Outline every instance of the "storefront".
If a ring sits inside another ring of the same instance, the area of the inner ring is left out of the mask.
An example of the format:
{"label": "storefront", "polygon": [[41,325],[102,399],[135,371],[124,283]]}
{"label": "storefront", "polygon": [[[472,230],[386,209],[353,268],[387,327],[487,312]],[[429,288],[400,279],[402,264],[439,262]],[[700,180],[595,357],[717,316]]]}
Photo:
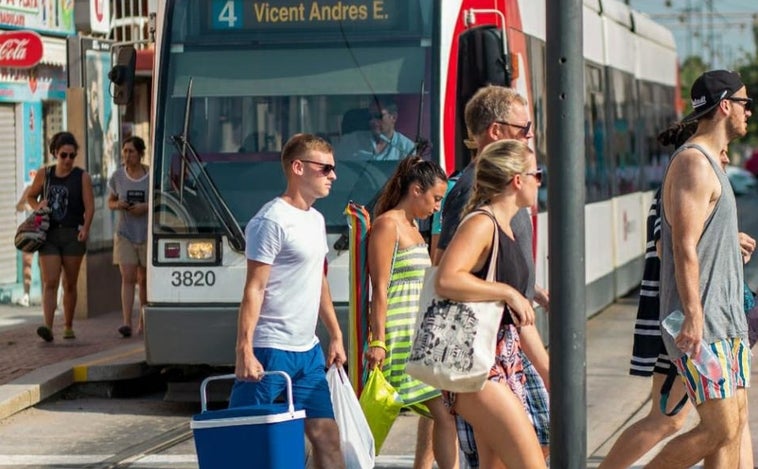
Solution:
{"label": "storefront", "polygon": [[[67,82],[67,56],[66,37],[75,34],[73,2],[66,0],[50,0],[43,2],[16,2],[15,6],[7,2],[0,3],[0,143],[0,206],[0,302],[7,303],[18,299],[22,294],[22,274],[21,257],[14,247],[13,240],[17,224],[23,220],[24,213],[16,211],[16,204],[37,169],[46,162],[46,142],[51,135],[65,128],[65,105]],[[39,279],[35,261],[31,297],[39,301]]]}

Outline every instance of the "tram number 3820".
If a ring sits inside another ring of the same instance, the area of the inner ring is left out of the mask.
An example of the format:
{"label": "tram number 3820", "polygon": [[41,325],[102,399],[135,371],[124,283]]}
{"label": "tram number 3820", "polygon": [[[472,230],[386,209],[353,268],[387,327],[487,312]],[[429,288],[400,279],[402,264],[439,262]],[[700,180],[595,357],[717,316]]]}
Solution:
{"label": "tram number 3820", "polygon": [[171,272],[171,285],[175,287],[209,287],[214,285],[216,281],[216,276],[213,271],[193,270],[175,270]]}

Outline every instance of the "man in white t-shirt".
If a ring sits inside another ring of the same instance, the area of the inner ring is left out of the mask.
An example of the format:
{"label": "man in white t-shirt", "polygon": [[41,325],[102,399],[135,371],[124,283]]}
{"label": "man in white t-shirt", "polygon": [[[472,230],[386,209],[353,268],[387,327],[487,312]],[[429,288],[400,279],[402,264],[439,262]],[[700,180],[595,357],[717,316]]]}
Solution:
{"label": "man in white t-shirt", "polygon": [[[336,177],[332,146],[321,138],[308,134],[296,134],[284,145],[281,158],[287,182],[286,192],[262,207],[246,226],[247,275],[239,314],[235,373],[237,377],[230,397],[230,407],[271,403],[282,394],[285,384],[283,378],[273,375],[261,381],[263,370],[284,371],[292,377],[294,402],[306,410],[305,431],[312,445],[315,466],[321,468],[344,468],[338,429],[334,417],[329,389],[325,376],[325,365],[342,366],[346,359],[341,332],[331,298],[324,267],[327,246],[324,217],[311,206],[318,199],[327,196]],[[322,320],[331,337],[326,362],[315,331],[318,318]]]}

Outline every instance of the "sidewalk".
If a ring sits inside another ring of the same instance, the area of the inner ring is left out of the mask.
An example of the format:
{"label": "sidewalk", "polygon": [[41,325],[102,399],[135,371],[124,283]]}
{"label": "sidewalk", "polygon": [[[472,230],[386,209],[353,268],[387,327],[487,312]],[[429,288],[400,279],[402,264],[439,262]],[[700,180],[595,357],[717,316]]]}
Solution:
{"label": "sidewalk", "polygon": [[[77,339],[65,342],[60,336],[62,328],[56,316],[56,340],[48,344],[37,337],[35,331],[41,319],[39,309],[0,305],[0,383],[0,420],[37,403],[77,381],[108,379],[106,375],[116,369],[121,373],[138,373],[144,361],[144,348],[140,337],[122,339],[116,330],[120,322],[119,314],[114,312],[75,322]],[[621,299],[587,322],[587,445],[588,467],[597,467],[623,429],[649,412],[649,379],[629,376],[628,371],[637,298]],[[417,417],[405,412],[395,423],[377,462],[377,468],[411,468],[415,445]],[[750,411],[754,448],[758,448],[758,409]],[[749,389],[749,402],[758,404],[758,386]],[[695,425],[698,419],[693,412],[688,425]],[[754,371],[753,382],[758,377]]]}
{"label": "sidewalk", "polygon": [[[60,313],[56,314],[54,330],[55,341],[46,343],[36,335],[36,328],[43,323],[41,308],[38,304],[27,308],[13,305],[0,304],[0,412],[0,420],[40,401],[78,381],[94,380],[96,373],[104,371],[100,366],[118,364],[118,372],[122,374],[144,361],[144,347],[140,336],[123,339],[117,331],[121,323],[121,314],[117,311],[98,315],[88,319],[74,320],[74,329],[78,338],[71,340],[62,339],[63,319]],[[124,363],[132,364],[124,370]]]}

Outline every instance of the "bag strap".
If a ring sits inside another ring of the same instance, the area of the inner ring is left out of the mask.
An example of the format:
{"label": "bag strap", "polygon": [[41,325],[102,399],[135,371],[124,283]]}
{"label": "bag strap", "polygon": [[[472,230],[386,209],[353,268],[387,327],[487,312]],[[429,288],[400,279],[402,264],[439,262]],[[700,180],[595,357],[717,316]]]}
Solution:
{"label": "bag strap", "polygon": [[677,379],[678,375],[676,367],[672,364],[671,365],[661,388],[659,405],[661,413],[669,417],[671,417],[679,413],[687,402],[688,398],[686,394],[683,397],[669,413],[667,410],[667,406],[669,395],[675,379]]}
{"label": "bag strap", "polygon": [[52,171],[55,167],[55,165],[51,165],[53,166],[48,166],[45,171],[45,176],[43,184],[43,190],[42,195],[44,200],[47,200],[48,198],[49,181],[52,173]]}
{"label": "bag strap", "polygon": [[491,250],[490,260],[487,274],[485,280],[489,282],[494,282],[495,280],[497,259],[499,248],[499,225],[493,213],[488,210],[481,208],[471,212],[461,220],[460,224],[463,224],[465,221],[479,213],[484,213],[492,220],[494,225],[493,240],[493,246]]}

